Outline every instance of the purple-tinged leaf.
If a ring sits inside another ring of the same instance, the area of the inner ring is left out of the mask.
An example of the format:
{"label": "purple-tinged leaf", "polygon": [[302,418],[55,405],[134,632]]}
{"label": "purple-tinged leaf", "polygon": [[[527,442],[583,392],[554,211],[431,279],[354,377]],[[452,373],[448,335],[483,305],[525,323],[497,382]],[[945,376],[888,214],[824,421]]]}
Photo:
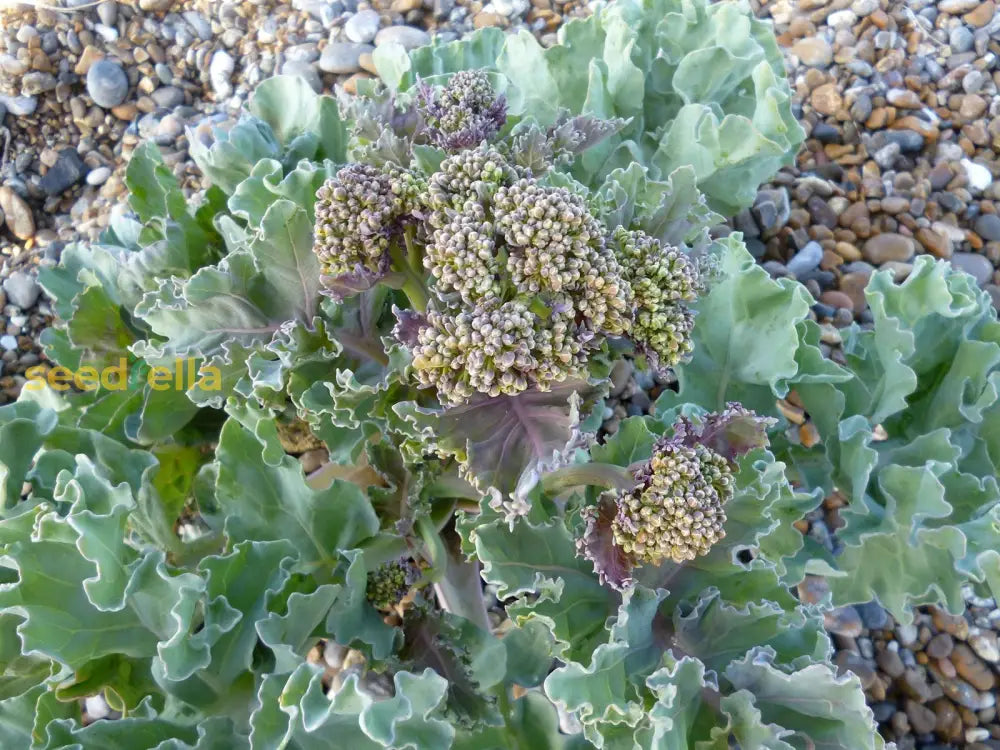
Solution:
{"label": "purple-tinged leaf", "polygon": [[618,511],[614,493],[604,493],[595,506],[588,507],[584,512],[587,524],[583,537],[576,541],[578,553],[591,561],[602,584],[606,583],[619,590],[631,585],[633,562],[629,555],[615,543],[612,526]]}

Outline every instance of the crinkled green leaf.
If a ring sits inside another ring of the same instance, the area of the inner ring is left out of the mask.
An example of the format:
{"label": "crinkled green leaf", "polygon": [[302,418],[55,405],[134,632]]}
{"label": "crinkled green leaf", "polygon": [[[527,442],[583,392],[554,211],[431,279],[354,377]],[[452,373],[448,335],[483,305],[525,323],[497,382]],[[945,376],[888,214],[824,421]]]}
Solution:
{"label": "crinkled green leaf", "polygon": [[[278,450],[276,435],[270,439],[254,435],[235,420],[229,420],[223,428],[216,455],[217,471],[215,497],[225,516],[225,532],[231,541],[281,539],[289,540],[299,552],[302,566],[336,565],[338,551],[355,548],[358,542],[376,533],[378,520],[369,502],[357,486],[337,479],[326,490],[314,490],[307,485],[299,462],[287,455],[274,465],[268,465],[259,460],[265,449]],[[255,488],[248,495],[247,488]]]}
{"label": "crinkled green leaf", "polygon": [[321,684],[322,669],[303,663],[286,679],[277,675],[269,675],[263,680],[258,693],[259,707],[252,716],[251,748],[262,750],[291,745],[306,750],[333,750],[337,748],[394,748],[420,750],[427,747],[449,747],[454,737],[454,728],[432,715],[444,698],[448,683],[428,668],[419,675],[401,671],[394,676],[395,697],[377,700],[361,688],[356,674],[349,676],[338,691],[328,699]]}

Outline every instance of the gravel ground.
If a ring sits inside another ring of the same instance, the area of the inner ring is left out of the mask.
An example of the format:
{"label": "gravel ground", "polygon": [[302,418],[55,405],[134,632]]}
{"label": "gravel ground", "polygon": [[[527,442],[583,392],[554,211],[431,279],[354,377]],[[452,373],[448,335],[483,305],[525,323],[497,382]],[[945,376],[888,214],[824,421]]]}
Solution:
{"label": "gravel ground", "polygon": [[[66,243],[96,236],[124,197],[123,168],[138,141],[152,138],[189,191],[201,187],[187,152],[186,127],[198,132],[236,113],[256,83],[275,72],[302,74],[316,89],[352,88],[359,77],[371,76],[371,49],[390,39],[418,46],[436,35],[449,40],[478,27],[529,28],[547,45],[564,19],[588,13],[586,0],[378,0],[314,0],[233,2],[146,0],[125,4],[108,0],[94,7],[71,7],[59,12],[20,4],[0,11],[0,165],[0,404],[17,397],[25,370],[43,357],[35,342],[51,319],[51,308],[34,279],[34,266],[55,262]],[[1000,19],[995,0],[750,0],[758,16],[773,19],[808,139],[795,164],[761,188],[754,206],[730,222],[771,275],[798,278],[812,293],[827,355],[839,358],[837,328],[871,319],[861,291],[874,269],[884,268],[904,280],[917,253],[930,253],[970,272],[1000,305],[1000,161],[1000,65]],[[1000,668],[1000,612],[993,601],[970,598],[963,618],[921,607],[914,626],[899,626],[876,604],[839,609],[827,618],[841,668],[859,674],[885,736],[904,748],[1000,748],[995,690]],[[614,402],[606,414],[604,429],[612,433],[623,417],[645,413],[668,382],[623,366],[614,373]],[[800,529],[834,548],[840,499],[833,495]],[[799,589],[804,599],[822,597],[821,582],[809,581]],[[314,450],[302,455],[306,465],[324,457]],[[800,417],[799,435],[809,440],[809,423]],[[795,403],[784,403],[786,414],[802,415]]]}

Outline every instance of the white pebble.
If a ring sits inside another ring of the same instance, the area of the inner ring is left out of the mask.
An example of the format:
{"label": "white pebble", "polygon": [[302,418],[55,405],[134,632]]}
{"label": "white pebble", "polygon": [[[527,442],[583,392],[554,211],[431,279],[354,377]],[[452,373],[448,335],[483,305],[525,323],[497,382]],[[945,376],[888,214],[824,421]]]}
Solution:
{"label": "white pebble", "polygon": [[993,181],[992,175],[988,168],[983,165],[973,162],[967,158],[962,158],[961,163],[966,172],[969,182],[969,186],[974,190],[981,192],[991,185]]}
{"label": "white pebble", "polygon": [[7,351],[15,350],[17,347],[17,341],[15,337],[8,334],[0,337],[0,347]]}
{"label": "white pebble", "polygon": [[216,96],[220,99],[228,98],[234,91],[230,79],[235,67],[234,59],[225,50],[219,49],[213,55],[209,67],[210,80]]}
{"label": "white pebble", "polygon": [[86,177],[86,181],[89,185],[98,186],[107,181],[111,174],[110,168],[103,166],[90,171]]}

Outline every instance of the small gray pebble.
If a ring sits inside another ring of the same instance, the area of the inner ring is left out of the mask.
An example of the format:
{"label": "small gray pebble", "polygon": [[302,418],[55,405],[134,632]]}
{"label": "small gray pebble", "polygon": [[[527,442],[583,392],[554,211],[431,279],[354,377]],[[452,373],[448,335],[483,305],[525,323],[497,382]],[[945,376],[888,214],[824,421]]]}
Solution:
{"label": "small gray pebble", "polygon": [[358,43],[367,43],[372,41],[378,32],[380,27],[380,19],[379,15],[376,11],[368,9],[358,12],[348,19],[344,26],[344,32],[349,40]]}
{"label": "small gray pebble", "polygon": [[823,257],[823,250],[820,244],[814,241],[810,241],[800,250],[795,255],[787,264],[788,271],[797,276],[804,274],[818,267]]}
{"label": "small gray pebble", "polygon": [[89,69],[86,80],[86,86],[89,95],[98,106],[105,108],[113,108],[124,101],[128,92],[129,86],[128,78],[120,65],[108,59],[103,59],[94,63]]}

